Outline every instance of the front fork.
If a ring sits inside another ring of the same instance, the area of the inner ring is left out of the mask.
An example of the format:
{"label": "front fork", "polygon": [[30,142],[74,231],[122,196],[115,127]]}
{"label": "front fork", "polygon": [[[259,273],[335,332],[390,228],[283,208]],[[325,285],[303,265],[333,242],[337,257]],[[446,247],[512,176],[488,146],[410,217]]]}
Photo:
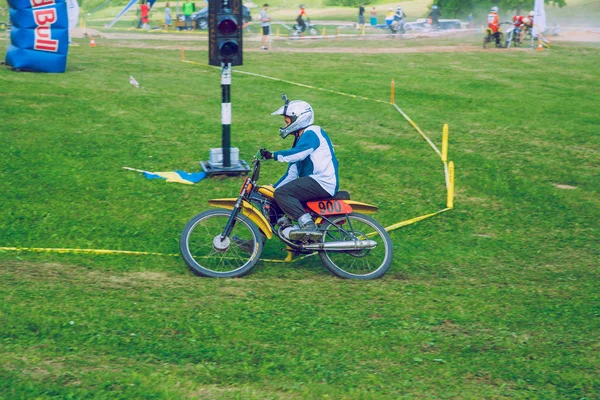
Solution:
{"label": "front fork", "polygon": [[225,240],[226,237],[229,237],[235,225],[236,221],[236,219],[241,209],[241,208],[243,197],[240,197],[235,204],[233,209],[228,220],[222,233],[220,237],[221,241]]}

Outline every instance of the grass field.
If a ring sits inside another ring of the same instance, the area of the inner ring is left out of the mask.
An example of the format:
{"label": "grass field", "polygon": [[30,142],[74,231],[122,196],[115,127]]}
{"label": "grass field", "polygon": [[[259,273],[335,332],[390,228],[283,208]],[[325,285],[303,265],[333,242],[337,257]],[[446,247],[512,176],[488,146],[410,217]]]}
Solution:
{"label": "grass field", "polygon": [[[391,78],[396,81],[396,102],[439,146],[443,122],[450,125],[450,158],[456,163],[456,209],[391,233],[395,257],[390,271],[380,280],[363,283],[336,279],[312,257],[293,264],[260,263],[249,277],[231,280],[202,279],[190,274],[180,257],[65,254],[0,251],[0,398],[154,398],[250,399],[279,398],[385,399],[398,398],[485,398],[596,399],[600,390],[600,307],[598,259],[599,188],[598,91],[600,48],[597,44],[562,44],[545,51],[482,51],[387,54],[384,49],[403,45],[401,41],[353,42],[355,53],[337,53],[334,45],[328,53],[308,53],[315,43],[278,44],[280,52],[246,52],[243,70],[376,99],[389,100]],[[99,47],[71,47],[67,74],[21,74],[0,67],[0,246],[132,250],[170,254],[178,252],[178,236],[188,219],[207,208],[207,198],[236,196],[242,178],[206,179],[194,187],[147,180],[122,165],[153,171],[198,170],[210,147],[220,147],[220,91],[218,70],[180,62],[179,43],[196,49],[202,42],[168,43],[149,40],[142,49],[132,42],[98,40]],[[380,205],[376,218],[385,226],[445,207],[444,176],[439,159],[393,107],[234,73],[232,141],[247,161],[259,146],[277,150],[292,145],[277,136],[280,119],[269,114],[280,106],[282,93],[311,102],[318,122],[331,135],[341,167],[341,184],[355,199]],[[283,173],[285,165],[272,163],[263,166],[263,183],[273,182]],[[267,243],[264,258],[283,258],[282,245],[273,241]],[[189,50],[186,58],[206,64],[207,51]],[[143,83],[140,90],[129,85],[129,74]],[[478,36],[462,43],[479,46]],[[424,40],[409,44],[431,45]]]}

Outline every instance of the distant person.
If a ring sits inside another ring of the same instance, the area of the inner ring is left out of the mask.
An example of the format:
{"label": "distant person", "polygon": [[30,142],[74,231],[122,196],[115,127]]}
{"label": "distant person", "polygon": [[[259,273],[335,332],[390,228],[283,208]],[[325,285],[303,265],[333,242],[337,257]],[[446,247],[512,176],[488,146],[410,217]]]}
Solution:
{"label": "distant person", "polygon": [[492,31],[496,40],[496,45],[500,47],[500,39],[499,28],[500,28],[498,12],[499,11],[498,7],[495,6],[491,8],[490,12],[487,17],[488,24],[488,28]]}
{"label": "distant person", "polygon": [[376,8],[372,6],[372,10],[370,12],[370,25],[373,27],[377,26],[377,17]]}
{"label": "distant person", "polygon": [[359,26],[360,27],[364,26],[365,22],[364,17],[365,8],[364,7],[364,3],[362,3],[359,8],[358,22]]}
{"label": "distant person", "polygon": [[303,33],[306,29],[306,24],[304,20],[304,17],[308,18],[304,5],[300,5],[300,10],[299,15],[298,15],[296,20],[298,25],[300,29],[300,33]]}
{"label": "distant person", "polygon": [[438,6],[437,5],[433,5],[430,14],[429,12],[429,17],[431,21],[432,28],[439,29],[439,19],[441,15],[441,13]]}
{"label": "distant person", "polygon": [[[184,23],[184,30],[189,30],[194,30],[192,18],[192,14],[194,13],[195,9],[195,5],[190,0],[186,0],[183,5]],[[189,24],[189,29],[188,28],[188,22]]]}
{"label": "distant person", "polygon": [[394,19],[394,13],[393,8],[389,8],[385,18],[386,24],[389,27],[392,23]]}
{"label": "distant person", "polygon": [[261,47],[259,48],[262,50],[268,50],[267,43],[268,37],[270,34],[270,23],[271,19],[268,15],[267,12],[269,5],[265,3],[263,6],[263,10],[261,10],[260,15],[260,19],[262,31]]}
{"label": "distant person", "polygon": [[165,30],[167,30],[168,31],[170,26],[172,23],[172,11],[170,8],[169,2],[167,2],[165,6],[164,12],[165,26]]}
{"label": "distant person", "polygon": [[401,7],[397,7],[396,11],[393,16],[393,20],[391,25],[389,26],[392,32],[395,33],[405,33],[405,29],[404,28],[406,15],[404,13]]}
{"label": "distant person", "polygon": [[473,29],[473,16],[471,12],[468,17],[468,29]]}
{"label": "distant person", "polygon": [[140,12],[142,25],[142,29],[149,29],[149,14],[150,8],[146,2],[147,1],[143,0],[140,6]]}

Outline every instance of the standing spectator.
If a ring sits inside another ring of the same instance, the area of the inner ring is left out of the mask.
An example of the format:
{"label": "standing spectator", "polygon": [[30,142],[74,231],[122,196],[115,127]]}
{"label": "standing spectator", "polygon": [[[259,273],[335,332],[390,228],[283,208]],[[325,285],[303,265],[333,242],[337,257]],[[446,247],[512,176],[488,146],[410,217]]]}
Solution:
{"label": "standing spectator", "polygon": [[441,13],[437,5],[433,5],[430,14],[429,12],[429,17],[431,21],[432,28],[439,29],[439,19],[441,15]]}
{"label": "standing spectator", "polygon": [[142,25],[142,29],[149,29],[149,14],[150,8],[146,2],[145,0],[142,0],[142,4],[140,6],[141,19]]}
{"label": "standing spectator", "polygon": [[[185,20],[184,23],[184,30],[189,30],[194,30],[192,18],[191,17],[195,10],[195,5],[190,1],[192,0],[186,0],[183,5],[183,12]],[[188,21],[189,23],[189,29],[188,28]]]}
{"label": "standing spectator", "polygon": [[373,27],[377,26],[377,17],[376,8],[374,7],[372,7],[372,9],[370,13],[370,25]]}
{"label": "standing spectator", "polygon": [[261,50],[268,50],[267,43],[268,37],[270,34],[270,23],[271,19],[268,15],[267,12],[269,4],[265,3],[263,6],[263,10],[260,13],[260,20],[262,29]]}
{"label": "standing spectator", "polygon": [[393,8],[389,8],[385,18],[386,24],[389,27],[392,23],[394,19],[394,13]]}
{"label": "standing spectator", "polygon": [[473,29],[473,16],[471,12],[468,17],[468,29]]}
{"label": "standing spectator", "polygon": [[169,2],[167,2],[165,6],[164,14],[165,20],[165,30],[167,30],[168,31],[170,26],[172,23],[172,11],[170,8]]}
{"label": "standing spectator", "polygon": [[359,8],[359,12],[358,21],[359,27],[360,27],[364,26],[365,21],[364,20],[364,11],[365,13],[364,3],[362,3]]}

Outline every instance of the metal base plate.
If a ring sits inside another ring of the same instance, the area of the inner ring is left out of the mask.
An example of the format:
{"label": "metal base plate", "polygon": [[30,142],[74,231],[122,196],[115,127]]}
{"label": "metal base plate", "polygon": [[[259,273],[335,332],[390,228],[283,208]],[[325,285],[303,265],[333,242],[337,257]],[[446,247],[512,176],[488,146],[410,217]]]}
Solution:
{"label": "metal base plate", "polygon": [[203,170],[209,177],[213,175],[231,175],[229,176],[242,175],[247,174],[250,170],[250,168],[244,160],[240,160],[238,164],[227,167],[219,167],[211,165],[209,162],[201,161],[200,164]]}

